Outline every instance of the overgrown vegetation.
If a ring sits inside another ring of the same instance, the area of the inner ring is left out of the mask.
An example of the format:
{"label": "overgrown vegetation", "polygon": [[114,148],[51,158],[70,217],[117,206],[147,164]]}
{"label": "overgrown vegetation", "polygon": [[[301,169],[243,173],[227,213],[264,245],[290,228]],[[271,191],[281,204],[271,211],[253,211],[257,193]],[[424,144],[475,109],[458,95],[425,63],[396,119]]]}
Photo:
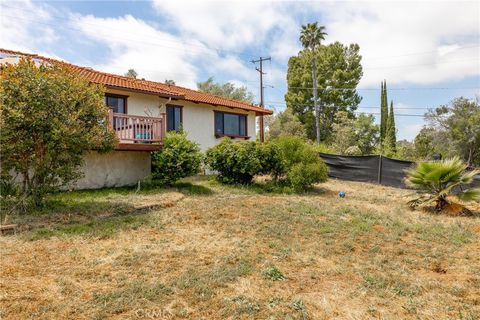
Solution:
{"label": "overgrown vegetation", "polygon": [[14,191],[11,187],[12,183],[9,179],[10,174],[19,176],[20,184],[20,192],[23,198],[32,199],[35,205],[40,206],[45,195],[76,181],[81,175],[80,169],[85,153],[90,150],[105,151],[112,150],[116,142],[116,137],[108,127],[106,122],[108,109],[105,105],[103,88],[92,84],[71,72],[68,68],[62,65],[43,63],[37,66],[34,60],[22,58],[17,65],[3,64],[0,79],[0,101],[1,115],[0,124],[2,131],[0,138],[0,146],[2,154],[2,193]]}
{"label": "overgrown vegetation", "polygon": [[164,142],[162,149],[153,153],[152,156],[152,178],[162,184],[171,185],[179,180],[179,179],[197,174],[199,172],[202,161],[202,156],[198,144],[187,139],[186,133],[182,132],[178,133],[172,131],[167,133]]}
{"label": "overgrown vegetation", "polygon": [[[475,176],[480,173],[480,170],[466,171],[467,165],[457,157],[449,160],[444,160],[436,162],[421,162],[413,168],[408,171],[408,176],[406,180],[407,184],[418,191],[419,196],[408,203],[413,207],[415,207],[421,204],[426,204],[435,203],[435,210],[438,212],[442,211],[450,202],[447,197],[457,188],[461,188],[464,185],[470,184]],[[462,190],[457,192],[456,196],[463,201],[480,200],[480,189],[471,188],[471,189]]]}

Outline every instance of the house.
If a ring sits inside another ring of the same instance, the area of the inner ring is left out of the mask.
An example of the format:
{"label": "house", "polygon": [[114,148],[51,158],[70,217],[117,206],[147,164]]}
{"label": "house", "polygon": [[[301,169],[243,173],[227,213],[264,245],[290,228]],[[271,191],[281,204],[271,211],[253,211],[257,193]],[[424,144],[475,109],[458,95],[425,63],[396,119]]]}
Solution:
{"label": "house", "polygon": [[151,152],[161,149],[166,131],[183,129],[190,140],[197,142],[203,151],[216,144],[225,136],[237,140],[256,140],[256,117],[272,114],[272,111],[257,106],[178,86],[106,73],[38,55],[0,49],[0,63],[19,61],[21,56],[28,56],[35,60],[50,63],[61,63],[69,67],[80,76],[94,83],[103,85],[106,89],[105,102],[110,109],[109,118],[112,129],[116,132],[119,142],[114,151],[103,155],[92,151],[85,157],[84,176],[74,187],[80,189],[132,185],[148,176],[151,172]]}

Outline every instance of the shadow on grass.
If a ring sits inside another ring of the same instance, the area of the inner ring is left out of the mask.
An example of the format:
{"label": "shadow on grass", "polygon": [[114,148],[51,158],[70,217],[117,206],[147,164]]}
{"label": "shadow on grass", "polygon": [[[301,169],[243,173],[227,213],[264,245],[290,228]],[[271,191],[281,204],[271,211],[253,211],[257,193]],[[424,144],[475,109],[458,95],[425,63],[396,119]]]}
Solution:
{"label": "shadow on grass", "polygon": [[318,186],[314,186],[306,190],[299,191],[294,189],[286,183],[281,181],[265,180],[259,181],[255,181],[249,184],[227,184],[222,182],[215,178],[211,178],[210,183],[213,186],[228,188],[233,190],[237,190],[250,192],[258,194],[286,195],[306,195],[304,196],[313,195],[319,195],[326,194],[328,190]]}
{"label": "shadow on grass", "polygon": [[177,182],[174,186],[177,190],[179,192],[183,193],[187,195],[208,196],[212,195],[215,193],[212,189],[202,185],[196,184],[186,181],[182,182]]}
{"label": "shadow on grass", "polygon": [[106,238],[121,230],[136,228],[143,224],[149,223],[149,216],[142,214],[154,209],[159,209],[155,204],[150,207],[135,207],[135,198],[140,197],[175,192],[179,192],[188,195],[208,196],[214,194],[213,190],[205,186],[187,181],[178,182],[169,188],[150,181],[134,187],[108,188],[93,190],[68,191],[51,194],[47,196],[42,207],[30,207],[22,212],[16,210],[15,198],[1,199],[2,213],[0,219],[5,222],[5,215],[8,215],[7,219],[9,223],[18,225],[17,231],[24,233],[27,238],[32,240],[65,235],[90,235],[101,238]]}
{"label": "shadow on grass", "polygon": [[87,199],[79,199],[75,200],[62,197],[56,198],[53,194],[51,198],[46,200],[44,206],[22,214],[13,214],[10,218],[10,222],[18,225],[18,231],[22,233],[28,240],[35,240],[49,238],[55,236],[63,236],[88,235],[100,238],[107,238],[113,235],[120,230],[131,229],[135,229],[149,222],[149,215],[142,215],[148,210],[138,210],[131,204],[124,202]]}

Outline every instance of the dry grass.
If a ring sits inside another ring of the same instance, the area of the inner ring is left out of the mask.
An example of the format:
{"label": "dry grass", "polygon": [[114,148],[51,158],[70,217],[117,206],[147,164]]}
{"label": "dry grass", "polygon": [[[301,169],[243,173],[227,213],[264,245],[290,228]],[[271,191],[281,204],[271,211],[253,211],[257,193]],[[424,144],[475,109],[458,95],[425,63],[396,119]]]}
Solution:
{"label": "dry grass", "polygon": [[[480,219],[468,217],[453,217],[409,210],[404,197],[408,191],[361,183],[330,181],[314,192],[304,195],[259,194],[250,188],[225,187],[200,179],[181,201],[141,215],[112,215],[95,223],[109,222],[112,232],[98,234],[95,228],[74,232],[59,223],[49,227],[50,232],[39,233],[34,229],[0,239],[1,256],[0,269],[0,318],[5,319],[68,319],[134,319],[138,318],[177,319],[469,319],[480,319]],[[348,196],[344,200],[337,196],[339,191],[346,191]],[[131,201],[136,201],[133,195],[124,195]]]}

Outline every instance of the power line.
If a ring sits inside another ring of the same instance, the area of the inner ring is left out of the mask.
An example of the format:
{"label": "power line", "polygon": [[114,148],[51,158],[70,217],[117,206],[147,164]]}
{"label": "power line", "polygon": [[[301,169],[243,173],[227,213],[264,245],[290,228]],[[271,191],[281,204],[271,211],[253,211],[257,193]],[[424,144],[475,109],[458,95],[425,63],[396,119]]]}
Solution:
{"label": "power line", "polygon": [[[218,54],[222,52],[235,54],[239,56],[247,57],[248,55],[239,51],[228,50],[216,47],[212,47],[205,45],[200,45],[173,39],[162,39],[158,41],[178,43],[184,46],[197,47],[206,50],[216,51]],[[406,68],[427,65],[447,64],[475,60],[479,59],[461,59],[463,60],[448,61],[439,63],[417,64],[411,65],[393,66],[371,67],[365,67],[362,69],[378,69],[401,68]],[[111,36],[110,37],[123,40],[157,46],[177,50],[184,50],[184,48],[167,46],[156,43],[136,40],[136,39],[123,38]],[[10,16],[2,13],[2,16],[6,16],[12,18],[20,20],[29,21],[34,23],[58,27],[58,26],[51,23],[37,21],[16,16]],[[373,59],[389,58],[399,56],[420,55],[438,51],[424,51],[426,52],[421,52],[398,55],[370,58]],[[34,11],[8,5],[2,4],[2,6],[9,8],[34,13],[38,13]],[[114,29],[105,27],[98,24],[87,23],[83,22],[83,24],[98,27],[102,27],[102,29],[117,31]],[[64,17],[50,14],[53,18],[67,22],[72,21]],[[85,31],[78,28],[74,28],[70,26],[63,26],[61,27],[75,31]],[[472,45],[458,48],[456,50],[471,48],[480,46],[480,45]],[[215,55],[209,52],[201,51],[205,54],[214,56]],[[130,34],[133,36],[137,36],[137,34],[123,32],[123,34]],[[364,60],[368,60],[368,58]]]}
{"label": "power line", "polygon": [[[388,90],[454,90],[475,89],[480,89],[480,87],[398,87],[396,88],[388,88]],[[348,88],[322,87],[317,89],[321,90],[344,91],[355,90],[359,91],[360,90],[368,91],[369,90],[374,91],[378,91],[382,89],[380,88]],[[306,87],[288,86],[288,89],[308,89],[312,91],[313,87]]]}
{"label": "power line", "polygon": [[[395,107],[395,110],[423,110],[428,111],[429,109],[433,109],[437,107]],[[358,108],[365,109],[380,109],[380,107],[378,106],[358,106]],[[279,103],[268,103],[269,106],[286,107],[286,105],[284,102],[283,104]],[[293,106],[311,106],[311,104],[296,104]]]}

